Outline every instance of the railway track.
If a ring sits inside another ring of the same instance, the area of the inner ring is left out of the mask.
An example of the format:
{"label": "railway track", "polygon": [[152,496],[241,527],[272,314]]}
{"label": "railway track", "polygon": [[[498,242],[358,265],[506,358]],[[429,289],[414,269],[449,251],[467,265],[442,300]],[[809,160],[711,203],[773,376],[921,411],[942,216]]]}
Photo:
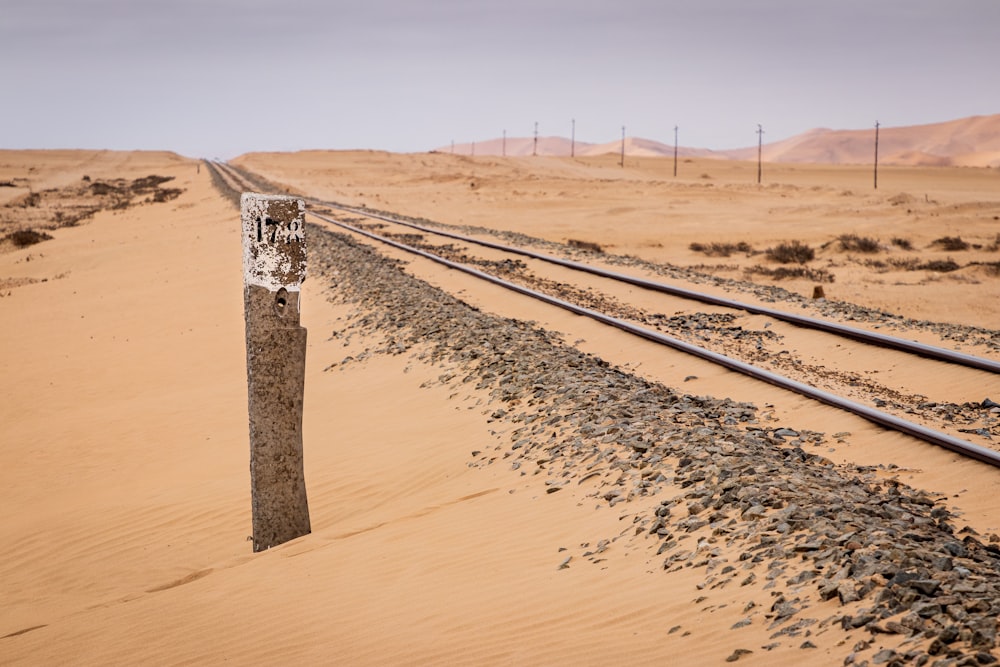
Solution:
{"label": "railway track", "polygon": [[[431,227],[393,216],[307,197],[313,219],[419,256],[530,297],[723,366],[740,373],[852,413],[877,424],[995,466],[1000,466],[1000,452],[899,416],[911,411],[913,398],[879,385],[889,399],[875,398],[875,407],[739,358],[717,349],[742,351],[744,357],[768,360],[770,366],[783,366],[810,380],[810,373],[839,378],[842,385],[860,387],[861,393],[876,386],[859,374],[831,372],[824,365],[803,369],[804,363],[783,351],[775,352],[767,350],[782,341],[768,323],[753,331],[739,325],[731,314],[717,313],[707,317],[709,325],[721,322],[723,326],[703,326],[706,317],[669,318],[607,295],[600,289],[584,290],[541,275],[541,266],[552,266],[642,288],[675,300],[695,301],[792,325],[789,329],[813,331],[891,350],[899,363],[915,354],[930,363],[964,367],[965,372],[976,373],[987,388],[1000,372],[1000,362],[823,320],[722,298],[574,261]],[[210,165],[227,187],[236,190],[267,189],[267,183],[250,181],[227,165],[214,163]],[[424,235],[435,235],[461,244],[434,245]],[[485,249],[493,258],[472,255],[470,248]],[[530,272],[524,261],[508,259],[511,254],[533,262]],[[979,428],[979,436],[989,438],[989,430]],[[678,329],[684,338],[663,332]],[[706,335],[706,331],[723,331],[723,336]],[[394,225],[408,231],[390,232]]]}

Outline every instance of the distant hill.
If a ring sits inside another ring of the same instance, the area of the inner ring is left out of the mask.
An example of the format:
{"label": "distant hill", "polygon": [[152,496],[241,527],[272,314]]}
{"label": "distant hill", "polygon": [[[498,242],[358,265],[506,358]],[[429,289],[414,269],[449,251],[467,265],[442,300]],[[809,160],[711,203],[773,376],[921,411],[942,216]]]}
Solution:
{"label": "distant hill", "polygon": [[[880,127],[879,132],[879,163],[900,165],[1000,167],[1000,114],[988,116],[977,116],[933,124],[897,127]],[[762,152],[764,159],[771,162],[827,163],[868,163],[874,159],[874,127],[866,130],[843,130],[815,129],[788,139],[764,145]],[[757,146],[725,152],[727,156],[736,159],[756,159]]]}
{"label": "distant hill", "polygon": [[[462,155],[524,157],[533,155],[546,156],[591,156],[621,152],[621,142],[617,141],[601,144],[586,143],[556,136],[554,137],[539,137],[536,145],[533,137],[510,137],[504,139],[492,139],[480,142],[456,144],[437,148],[436,152],[445,153],[452,152]],[[627,137],[625,149],[628,156],[673,156],[674,146],[642,138]],[[683,157],[727,157],[718,151],[686,147],[678,147],[678,156]]]}
{"label": "distant hill", "polygon": [[[925,125],[879,128],[879,162],[886,165],[1000,167],[1000,113]],[[847,164],[869,164],[874,158],[874,128],[860,130],[814,129],[787,139],[766,144],[762,148],[763,160],[770,162]],[[537,149],[533,138],[506,138],[506,156],[531,156],[535,150],[538,155],[570,156],[571,140],[561,137],[538,137]],[[680,146],[677,153],[683,157],[710,157],[722,159],[753,160],[757,159],[757,146],[718,151]],[[673,156],[673,145],[630,136],[624,144],[627,156]],[[593,144],[576,141],[573,147],[577,157],[620,152],[621,141]],[[504,151],[503,139],[493,139],[474,144],[475,155],[501,155]],[[469,155],[473,150],[473,144],[454,144],[455,153]],[[438,152],[450,152],[452,147],[439,147]]]}

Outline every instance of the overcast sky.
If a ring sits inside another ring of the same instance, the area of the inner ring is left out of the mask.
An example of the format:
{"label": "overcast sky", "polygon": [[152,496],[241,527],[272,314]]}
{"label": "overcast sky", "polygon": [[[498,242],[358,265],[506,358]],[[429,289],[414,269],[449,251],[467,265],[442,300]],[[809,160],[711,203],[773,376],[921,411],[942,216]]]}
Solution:
{"label": "overcast sky", "polygon": [[815,127],[846,129],[909,125],[999,112],[1000,0],[303,0],[0,0],[0,148],[168,149],[193,157],[232,157],[247,151],[368,148],[410,152],[499,137],[531,136],[537,120],[541,136],[568,136],[575,117],[577,140],[598,143],[617,140],[624,124],[629,135],[672,143],[675,124],[684,146],[724,149],[755,145],[757,123],[764,125],[766,141],[776,141]]}

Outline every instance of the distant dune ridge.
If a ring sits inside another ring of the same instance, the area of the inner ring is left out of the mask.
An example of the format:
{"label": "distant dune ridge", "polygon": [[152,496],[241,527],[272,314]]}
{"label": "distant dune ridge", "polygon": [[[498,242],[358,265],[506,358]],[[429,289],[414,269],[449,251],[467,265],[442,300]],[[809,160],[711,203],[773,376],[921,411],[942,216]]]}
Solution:
{"label": "distant dune ridge", "polygon": [[[935,166],[1000,167],[1000,114],[984,115],[931,124],[897,127],[879,127],[879,162],[888,165]],[[874,126],[866,129],[852,130],[814,129],[781,141],[764,144],[762,154],[764,160],[770,162],[838,164],[862,164],[874,161]],[[437,148],[438,152],[454,152],[461,155],[506,156],[569,156],[571,152],[580,157],[620,152],[621,140],[598,144],[575,141],[562,137],[539,137],[536,145],[533,137],[509,137]],[[625,155],[636,157],[673,156],[674,145],[636,137],[625,137]],[[757,158],[757,146],[727,150],[716,150],[678,146],[678,157],[713,157],[721,159],[752,160]]]}

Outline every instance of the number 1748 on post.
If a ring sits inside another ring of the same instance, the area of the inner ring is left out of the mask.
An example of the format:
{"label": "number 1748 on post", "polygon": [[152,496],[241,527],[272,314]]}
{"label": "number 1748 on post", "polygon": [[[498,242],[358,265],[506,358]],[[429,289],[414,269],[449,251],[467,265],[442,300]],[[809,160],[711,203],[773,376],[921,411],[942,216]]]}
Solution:
{"label": "number 1748 on post", "polygon": [[258,243],[266,241],[270,243],[275,243],[283,240],[286,243],[301,243],[303,239],[303,234],[300,221],[298,219],[294,219],[287,223],[287,230],[281,229],[283,225],[280,221],[276,221],[269,217],[262,218],[259,216],[255,219],[256,225],[256,240]]}

